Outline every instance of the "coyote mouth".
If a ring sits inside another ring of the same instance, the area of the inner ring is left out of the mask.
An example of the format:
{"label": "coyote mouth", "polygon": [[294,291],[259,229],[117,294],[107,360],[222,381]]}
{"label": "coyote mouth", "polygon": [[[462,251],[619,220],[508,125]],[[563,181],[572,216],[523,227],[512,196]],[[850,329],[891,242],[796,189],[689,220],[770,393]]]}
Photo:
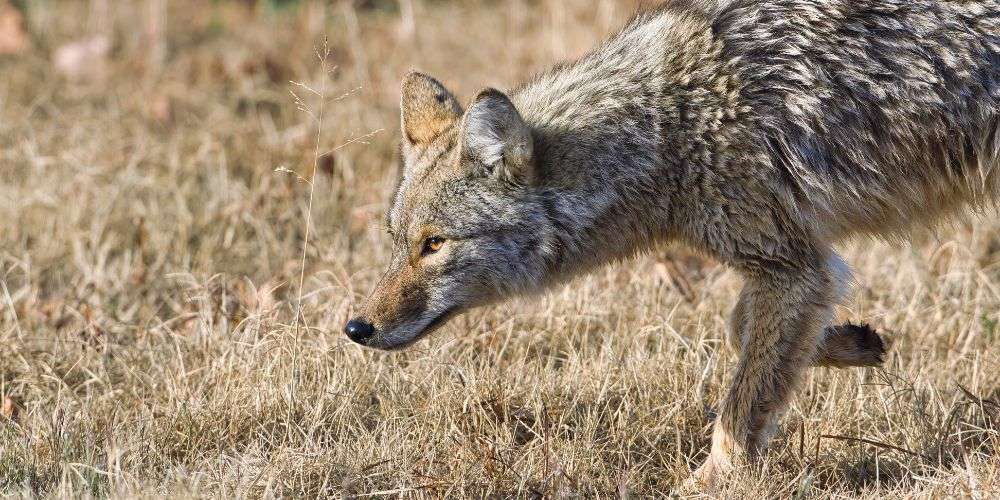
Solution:
{"label": "coyote mouth", "polygon": [[420,334],[418,338],[431,333],[445,323],[454,316],[458,309],[452,306],[436,316],[424,329]]}
{"label": "coyote mouth", "polygon": [[[380,340],[382,345],[375,345],[375,343],[369,343],[368,346],[380,349],[394,351],[406,348],[427,336],[439,328],[458,313],[459,307],[452,307],[443,311],[436,316],[421,330],[415,334],[412,338],[406,339],[395,339],[383,336],[376,340]],[[387,340],[392,343],[386,343]]]}
{"label": "coyote mouth", "polygon": [[410,341],[406,345],[412,344],[429,335],[445,324],[449,320],[457,314],[457,307],[451,307],[438,314]]}

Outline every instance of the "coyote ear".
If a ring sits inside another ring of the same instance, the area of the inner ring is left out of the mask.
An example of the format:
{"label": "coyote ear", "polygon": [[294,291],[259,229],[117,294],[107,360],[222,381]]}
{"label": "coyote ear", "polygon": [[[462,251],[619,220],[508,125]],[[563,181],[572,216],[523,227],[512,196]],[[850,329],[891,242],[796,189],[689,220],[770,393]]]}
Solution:
{"label": "coyote ear", "polygon": [[521,183],[530,183],[534,176],[533,165],[533,141],[530,127],[526,124],[510,99],[503,93],[494,89],[488,89],[479,93],[470,106],[462,124],[462,157],[486,166],[486,175],[497,175],[506,180]]}
{"label": "coyote ear", "polygon": [[411,72],[404,77],[401,92],[401,122],[405,138],[410,145],[427,144],[460,120],[462,113],[461,106],[455,98],[440,82],[429,76],[416,72]]}

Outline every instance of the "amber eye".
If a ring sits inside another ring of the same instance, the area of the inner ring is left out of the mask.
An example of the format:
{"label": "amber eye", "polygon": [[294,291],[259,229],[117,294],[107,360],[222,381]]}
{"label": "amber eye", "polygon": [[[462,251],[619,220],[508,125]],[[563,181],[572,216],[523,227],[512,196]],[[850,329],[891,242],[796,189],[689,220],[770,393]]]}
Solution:
{"label": "amber eye", "polygon": [[422,251],[422,255],[425,255],[437,252],[442,248],[445,242],[444,238],[436,236],[425,239]]}

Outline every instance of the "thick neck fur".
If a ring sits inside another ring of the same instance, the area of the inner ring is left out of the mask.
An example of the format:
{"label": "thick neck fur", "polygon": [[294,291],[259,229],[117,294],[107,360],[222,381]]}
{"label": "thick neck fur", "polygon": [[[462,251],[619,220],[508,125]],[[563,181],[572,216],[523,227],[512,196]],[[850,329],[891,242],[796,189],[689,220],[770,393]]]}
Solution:
{"label": "thick neck fur", "polygon": [[631,257],[672,236],[680,209],[671,204],[677,191],[685,188],[684,174],[692,164],[719,161],[719,130],[731,89],[722,75],[709,25],[700,17],[666,11],[640,17],[594,52],[573,64],[559,67],[514,92],[512,98],[533,130],[538,177],[538,201],[547,215],[553,277],[571,275],[609,261]]}

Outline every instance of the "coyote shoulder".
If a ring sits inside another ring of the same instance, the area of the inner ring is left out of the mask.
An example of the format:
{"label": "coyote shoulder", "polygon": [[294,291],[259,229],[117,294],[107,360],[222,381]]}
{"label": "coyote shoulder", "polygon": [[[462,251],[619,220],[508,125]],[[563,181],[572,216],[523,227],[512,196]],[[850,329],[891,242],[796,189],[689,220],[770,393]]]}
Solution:
{"label": "coyote shoulder", "polygon": [[662,242],[678,241],[708,253],[737,270],[746,281],[733,313],[729,337],[742,353],[714,430],[711,456],[695,476],[710,484],[737,461],[759,457],[807,365],[868,366],[880,364],[885,347],[869,327],[833,324],[832,305],[842,298],[851,276],[831,245],[854,235],[896,236],[964,209],[995,205],[1000,185],[1000,0],[748,0],[732,2],[674,2],[643,14],[587,56],[554,69],[506,93],[488,88],[464,107],[438,81],[417,72],[406,75],[402,87],[403,169],[385,221],[395,249],[387,270],[359,314],[344,329],[354,341],[380,349],[404,348],[458,313],[514,295],[534,292],[600,265],[649,250]]}

